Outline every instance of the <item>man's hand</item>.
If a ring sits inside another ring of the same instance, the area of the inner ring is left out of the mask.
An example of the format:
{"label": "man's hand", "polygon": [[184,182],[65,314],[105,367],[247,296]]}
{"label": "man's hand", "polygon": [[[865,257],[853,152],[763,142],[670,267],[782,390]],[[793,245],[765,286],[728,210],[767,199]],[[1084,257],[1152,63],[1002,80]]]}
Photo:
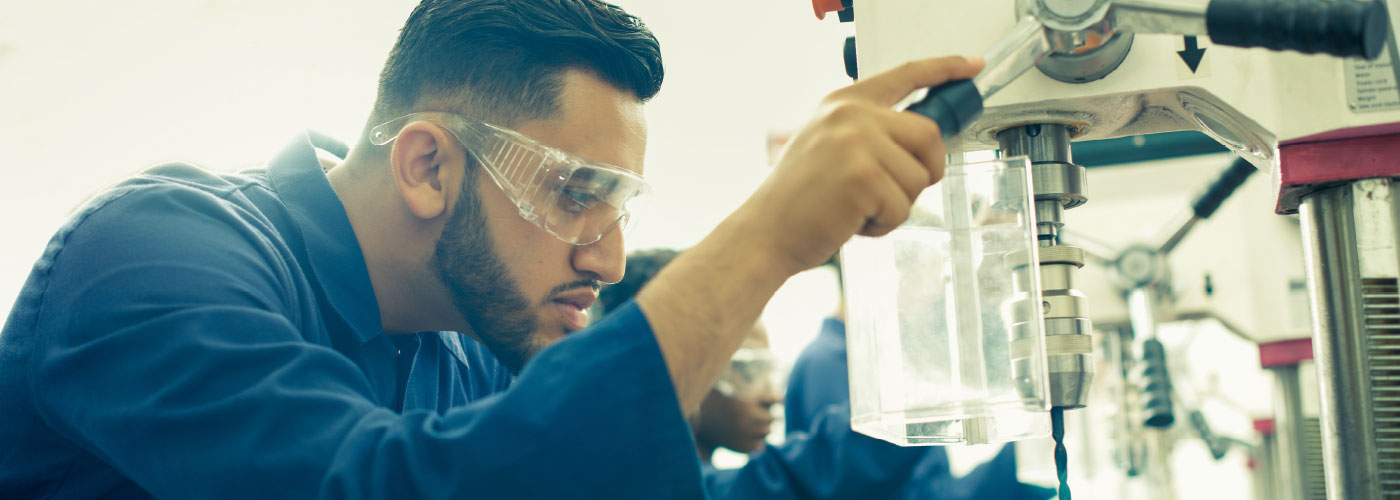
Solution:
{"label": "man's hand", "polygon": [[915,61],[864,79],[825,97],[817,117],[794,137],[766,182],[736,211],[699,244],[673,260],[636,298],[649,320],[665,358],[684,411],[696,408],[773,293],[793,274],[825,262],[854,234],[881,236],[904,222],[918,193],[942,178],[946,155],[937,124],[921,115],[891,110],[892,106],[917,89],[974,76],[982,69],[983,61],[952,57]]}
{"label": "man's hand", "polygon": [[937,123],[915,113],[895,111],[890,107],[917,89],[975,76],[984,64],[979,60],[951,57],[913,61],[831,93],[823,102],[817,117],[795,136],[782,155],[774,172],[734,217],[747,219],[761,227],[755,239],[772,249],[779,265],[793,273],[819,265],[828,259],[853,235],[878,236],[888,233],[906,220],[913,202],[924,189],[943,178],[946,153]]}

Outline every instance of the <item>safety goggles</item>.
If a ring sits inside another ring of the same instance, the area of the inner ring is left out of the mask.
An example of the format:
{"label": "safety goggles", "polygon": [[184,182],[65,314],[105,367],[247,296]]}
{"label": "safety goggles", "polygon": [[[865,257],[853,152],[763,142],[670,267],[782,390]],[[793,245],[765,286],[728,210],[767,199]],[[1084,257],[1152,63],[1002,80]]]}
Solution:
{"label": "safety goggles", "polygon": [[370,141],[377,146],[392,142],[404,126],[415,121],[426,121],[446,128],[485,169],[493,180],[517,206],[522,217],[564,241],[576,245],[592,244],[619,226],[625,232],[631,226],[633,209],[650,193],[650,186],[637,174],[614,166],[588,160],[549,146],[520,133],[460,115],[438,112],[421,112],[403,116],[370,129]]}
{"label": "safety goggles", "polygon": [[715,390],[727,397],[735,399],[755,399],[776,389],[773,380],[774,360],[769,349],[753,348],[741,348],[735,354],[714,385]]}

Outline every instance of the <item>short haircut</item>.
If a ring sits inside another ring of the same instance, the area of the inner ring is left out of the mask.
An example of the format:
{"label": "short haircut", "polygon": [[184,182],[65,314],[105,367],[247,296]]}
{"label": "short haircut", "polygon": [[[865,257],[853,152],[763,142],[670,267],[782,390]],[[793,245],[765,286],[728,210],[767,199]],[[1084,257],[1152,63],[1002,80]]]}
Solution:
{"label": "short haircut", "polygon": [[672,261],[680,252],[676,250],[666,249],[648,249],[634,252],[627,257],[626,267],[624,277],[620,282],[603,287],[600,292],[599,303],[604,314],[610,312],[635,296],[643,286],[658,274],[660,270]]}
{"label": "short haircut", "polygon": [[596,0],[424,0],[411,12],[381,72],[375,105],[364,132],[381,123],[416,111],[442,111],[464,114],[508,127],[522,121],[549,118],[557,113],[563,72],[570,69],[582,69],[646,102],[658,92],[664,76],[658,40],[640,20],[613,5]]}

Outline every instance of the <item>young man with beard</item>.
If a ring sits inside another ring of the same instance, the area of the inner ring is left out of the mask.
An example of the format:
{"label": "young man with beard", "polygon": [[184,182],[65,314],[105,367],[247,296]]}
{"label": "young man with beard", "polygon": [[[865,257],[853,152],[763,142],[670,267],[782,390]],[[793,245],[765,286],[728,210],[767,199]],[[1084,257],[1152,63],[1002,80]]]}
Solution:
{"label": "young man with beard", "polygon": [[663,72],[656,39],[633,16],[594,0],[426,0],[412,12],[381,74],[378,96],[364,132],[342,161],[323,173],[319,150],[334,150],[304,134],[294,138],[263,170],[218,175],[187,165],[158,166],[98,196],[61,228],[35,266],[0,336],[0,498],[288,497],[381,498],[696,498],[705,494],[683,413],[698,405],[774,291],[792,274],[821,263],[853,234],[883,235],[906,218],[912,197],[942,176],[944,152],[935,123],[889,107],[915,89],[975,75],[981,63],[954,57],[915,62],[830,94],[815,119],[795,137],[772,176],[739,208],[624,307],[584,330],[599,284],[622,279],[628,201],[647,191],[641,176],[646,133],[641,106],[658,91]]}

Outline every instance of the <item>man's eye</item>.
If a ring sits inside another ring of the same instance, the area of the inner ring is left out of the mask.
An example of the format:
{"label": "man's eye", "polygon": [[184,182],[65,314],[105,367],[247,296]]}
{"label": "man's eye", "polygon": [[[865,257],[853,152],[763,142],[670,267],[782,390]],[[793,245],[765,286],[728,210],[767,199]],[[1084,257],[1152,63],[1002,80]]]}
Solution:
{"label": "man's eye", "polygon": [[560,205],[566,211],[573,214],[578,214],[590,209],[601,200],[593,194],[577,190],[566,188],[563,192]]}

